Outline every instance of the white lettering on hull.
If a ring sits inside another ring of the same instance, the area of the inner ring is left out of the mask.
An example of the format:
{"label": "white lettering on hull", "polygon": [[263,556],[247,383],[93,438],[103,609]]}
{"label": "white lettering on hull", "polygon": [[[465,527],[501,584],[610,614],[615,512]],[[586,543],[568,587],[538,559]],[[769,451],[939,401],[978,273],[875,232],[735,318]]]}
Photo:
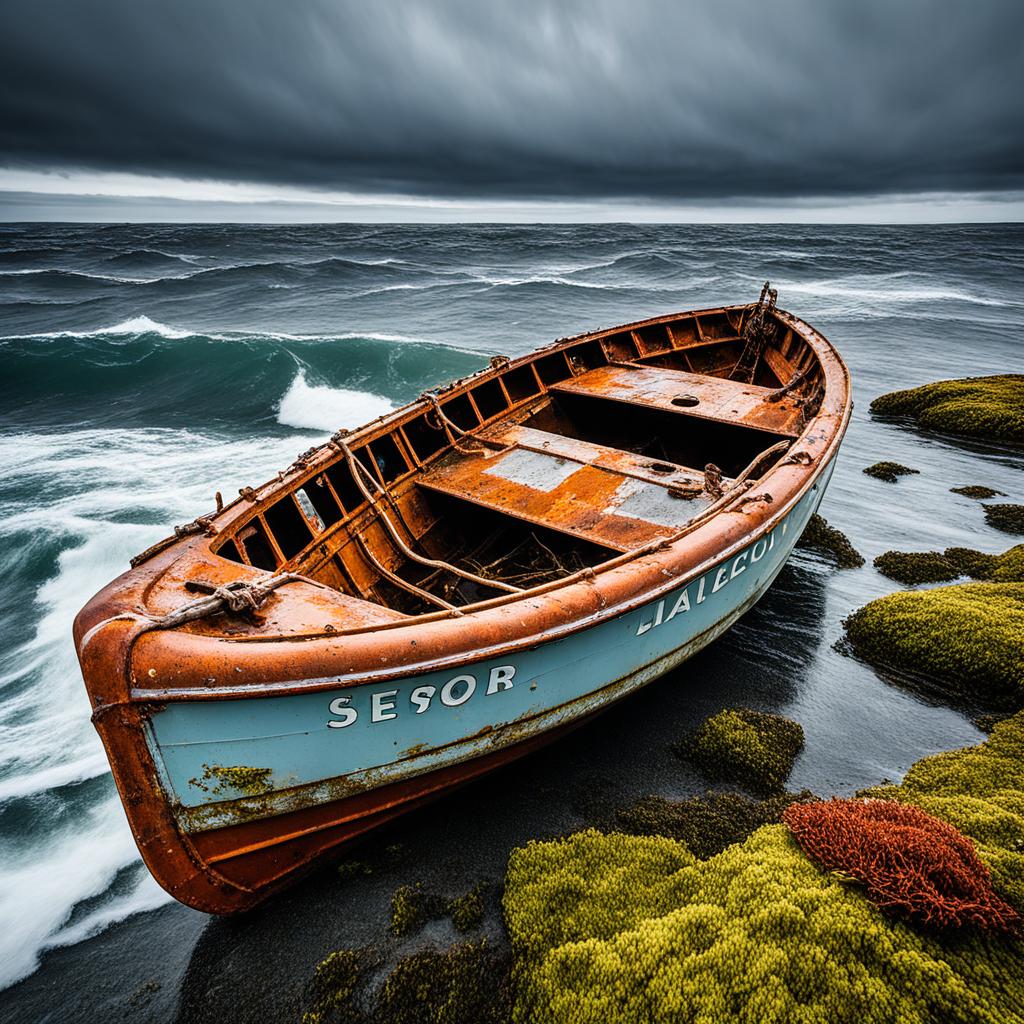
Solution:
{"label": "white lettering on hull", "polygon": [[[476,675],[464,673],[453,677],[444,683],[440,689],[432,685],[421,685],[414,688],[409,695],[409,704],[414,714],[419,715],[428,711],[437,695],[440,705],[451,708],[459,707],[469,701],[477,691],[478,681]],[[399,689],[391,689],[370,693],[370,723],[378,723],[399,718],[401,711],[398,700]],[[353,724],[359,719],[359,710],[351,706],[352,697],[348,695],[335,698],[330,702],[329,711],[333,718],[326,723],[330,729],[343,729]],[[485,697],[511,689],[517,668],[511,664],[492,667],[486,677]]]}
{"label": "white lettering on hull", "polygon": [[[784,521],[778,529],[755,542],[751,548],[743,551],[716,569],[700,577],[696,583],[693,604],[698,605],[703,603],[708,595],[717,593],[773,549],[776,542],[776,532],[785,535],[788,529],[788,521]],[[686,612],[691,610],[691,589],[695,584],[689,583],[676,596],[660,600],[654,607],[652,618],[643,617],[637,626],[635,635],[640,636]],[[672,609],[665,615],[666,606]],[[710,591],[707,585],[710,579]]]}

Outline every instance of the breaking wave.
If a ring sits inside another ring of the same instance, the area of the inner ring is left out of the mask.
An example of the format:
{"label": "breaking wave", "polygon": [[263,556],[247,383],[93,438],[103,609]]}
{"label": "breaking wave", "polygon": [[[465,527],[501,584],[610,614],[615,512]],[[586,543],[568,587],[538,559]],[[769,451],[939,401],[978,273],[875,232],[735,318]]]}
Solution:
{"label": "breaking wave", "polygon": [[342,388],[335,388],[324,385],[310,385],[307,381],[305,371],[299,369],[278,406],[277,419],[281,424],[302,429],[332,431],[343,427],[353,428],[392,410],[395,406],[388,398],[374,393]]}

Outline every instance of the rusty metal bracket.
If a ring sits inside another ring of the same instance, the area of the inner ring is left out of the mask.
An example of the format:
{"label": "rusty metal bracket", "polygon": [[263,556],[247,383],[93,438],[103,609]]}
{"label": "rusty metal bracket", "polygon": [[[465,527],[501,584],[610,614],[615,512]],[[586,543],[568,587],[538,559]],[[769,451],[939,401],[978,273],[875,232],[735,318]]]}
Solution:
{"label": "rusty metal bracket", "polygon": [[704,483],[703,490],[714,498],[720,498],[723,494],[722,480],[723,478],[722,470],[714,464],[709,463],[705,466],[704,475]]}

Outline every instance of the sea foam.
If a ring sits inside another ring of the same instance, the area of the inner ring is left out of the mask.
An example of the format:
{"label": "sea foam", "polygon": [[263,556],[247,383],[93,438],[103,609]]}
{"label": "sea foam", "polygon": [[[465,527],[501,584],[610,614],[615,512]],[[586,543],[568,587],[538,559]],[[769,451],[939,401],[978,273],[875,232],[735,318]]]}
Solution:
{"label": "sea foam", "polygon": [[276,419],[283,425],[312,430],[333,431],[343,427],[355,427],[392,410],[395,406],[388,398],[374,393],[308,383],[304,369],[299,369],[280,402]]}

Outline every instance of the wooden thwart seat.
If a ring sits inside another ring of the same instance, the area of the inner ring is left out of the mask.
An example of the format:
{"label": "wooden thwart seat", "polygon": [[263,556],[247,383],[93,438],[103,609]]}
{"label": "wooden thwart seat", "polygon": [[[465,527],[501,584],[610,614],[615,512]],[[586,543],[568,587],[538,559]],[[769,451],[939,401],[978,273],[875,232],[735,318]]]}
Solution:
{"label": "wooden thwart seat", "polygon": [[712,497],[700,491],[704,476],[691,469],[552,433],[511,424],[489,432],[488,437],[510,448],[490,457],[453,451],[419,480],[420,486],[553,530],[568,534],[622,553],[674,534],[713,502]]}
{"label": "wooden thwart seat", "polygon": [[601,366],[554,385],[552,392],[625,403],[717,422],[733,424],[794,438],[800,434],[803,426],[802,410],[792,397],[787,396],[775,402],[766,401],[773,389],[679,370],[633,364],[629,366]]}

